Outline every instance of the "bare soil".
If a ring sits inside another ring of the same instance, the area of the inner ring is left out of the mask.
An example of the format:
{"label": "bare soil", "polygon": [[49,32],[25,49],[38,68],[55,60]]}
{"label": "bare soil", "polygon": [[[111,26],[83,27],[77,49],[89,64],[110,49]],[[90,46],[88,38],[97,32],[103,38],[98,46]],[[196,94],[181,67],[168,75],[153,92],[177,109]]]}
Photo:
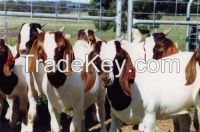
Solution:
{"label": "bare soil", "polygon": [[[157,124],[156,131],[159,132],[173,132],[173,124],[172,119],[167,119],[169,120],[157,120]],[[138,130],[134,130],[132,129],[133,125],[128,125],[130,126],[123,126],[122,128],[122,132],[139,132]],[[97,125],[93,127],[89,130],[92,132],[99,132],[100,125]],[[192,132],[196,132],[192,124],[191,125],[190,131]],[[109,126],[111,122],[110,119],[108,122],[107,120],[107,125]]]}

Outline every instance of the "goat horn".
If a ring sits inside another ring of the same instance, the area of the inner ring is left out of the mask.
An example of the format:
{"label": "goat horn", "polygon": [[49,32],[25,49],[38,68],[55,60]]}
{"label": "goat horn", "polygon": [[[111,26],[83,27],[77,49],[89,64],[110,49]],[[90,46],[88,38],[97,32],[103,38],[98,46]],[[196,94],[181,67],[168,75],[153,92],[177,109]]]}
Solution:
{"label": "goat horn", "polygon": [[43,31],[38,28],[37,29],[38,33],[42,33]]}
{"label": "goat horn", "polygon": [[61,32],[63,32],[65,28],[65,26],[62,27],[58,30]]}
{"label": "goat horn", "polygon": [[172,30],[172,28],[169,29],[165,31],[164,32],[165,35],[167,36]]}
{"label": "goat horn", "polygon": [[44,24],[40,26],[42,27],[42,28],[46,26],[48,24]]}

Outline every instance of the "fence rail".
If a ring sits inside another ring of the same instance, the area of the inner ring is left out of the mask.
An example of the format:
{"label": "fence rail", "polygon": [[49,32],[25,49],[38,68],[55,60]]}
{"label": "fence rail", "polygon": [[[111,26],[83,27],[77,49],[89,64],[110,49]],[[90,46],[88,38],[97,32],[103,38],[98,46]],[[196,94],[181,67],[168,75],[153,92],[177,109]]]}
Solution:
{"label": "fence rail", "polygon": [[[23,8],[25,8],[31,12],[26,12],[11,10],[7,10],[7,4],[6,0],[4,0],[4,1],[1,5],[3,4],[4,10],[5,11],[0,11],[0,16],[4,16],[5,17],[4,22],[5,31],[4,33],[6,36],[7,32],[7,21],[6,17],[9,16],[25,17],[36,18],[55,18],[56,20],[61,19],[68,19],[77,20],[78,22],[81,20],[95,21],[99,21],[100,28],[102,23],[103,22],[105,21],[114,22],[116,26],[116,38],[119,38],[121,35],[121,26],[122,0],[117,0],[116,11],[116,16],[109,17],[105,16],[102,16],[102,14],[105,10],[101,8],[101,3],[100,5],[99,14],[98,16],[89,16],[81,14],[82,13],[81,11],[85,8],[81,8],[80,5],[80,3],[76,3],[76,5],[74,9],[75,14],[71,13],[61,12],[59,12],[59,9],[70,9],[67,7],[63,7],[59,4],[58,0],[55,1],[55,6],[49,5],[50,6],[44,5],[38,5],[38,6],[33,4],[33,1],[23,4],[18,4],[8,3],[8,5],[16,6],[18,5],[23,6],[27,6]],[[51,7],[51,10],[48,9],[48,11],[44,13],[45,12],[38,12],[38,10],[34,10],[34,7]],[[102,3],[101,0],[99,2]],[[97,11],[96,8],[95,10]]]}
{"label": "fence rail", "polygon": [[[116,17],[112,17],[96,16],[91,16],[75,15],[59,14],[42,13],[38,13],[24,12],[18,12],[10,11],[6,11],[6,15],[9,16],[13,16],[26,17],[30,17],[32,14],[32,17],[36,17],[49,18],[66,19],[73,19],[86,20],[90,20],[92,21],[102,19],[100,20],[107,21],[115,21]],[[3,16],[5,15],[5,11],[0,11],[0,15]]]}
{"label": "fence rail", "polygon": [[[134,6],[133,6],[135,1],[139,1],[137,0],[128,0],[128,23],[127,28],[128,32],[127,33],[128,41],[131,41],[131,30],[132,26],[134,26],[138,24],[152,24],[153,26],[157,24],[168,25],[186,25],[186,50],[189,50],[189,46],[190,32],[190,25],[200,25],[200,23],[197,19],[197,21],[190,21],[191,12],[191,8],[193,1],[194,0],[189,0],[187,3],[187,8],[186,17],[185,21],[175,20],[156,20],[155,17],[156,13],[157,15],[156,8],[156,2],[159,2],[155,0],[151,1],[152,2],[154,3],[154,7],[152,15],[153,15],[153,19],[151,20],[147,20],[137,19],[133,18],[133,14],[134,14],[133,10]],[[199,7],[200,1],[198,0],[199,1],[194,3],[197,5],[197,13],[196,15],[198,19],[199,15]],[[178,4],[177,0],[173,3],[176,4],[175,9],[175,17],[177,17],[177,4]]]}
{"label": "fence rail", "polygon": [[[196,25],[196,26],[200,25],[200,0],[192,1],[194,0],[189,0],[189,2],[182,1],[178,0],[171,1],[165,0],[148,0],[144,1],[138,0],[128,0],[128,6],[127,4],[128,11],[122,7],[124,1],[120,0],[116,0],[116,10],[102,8],[102,1],[98,0],[100,3],[98,8],[90,10],[93,12],[97,12],[95,15],[97,16],[88,16],[89,8],[83,6],[83,9],[80,5],[80,3],[76,3],[76,6],[72,7],[64,5],[61,1],[56,0],[53,4],[40,4],[34,1],[30,1],[23,3],[10,3],[4,0],[4,2],[0,2],[0,13],[1,19],[4,18],[4,24],[1,23],[1,27],[5,27],[4,34],[7,34],[8,26],[9,25],[7,19],[11,20],[8,16],[17,17],[23,17],[30,18],[30,22],[34,21],[35,18],[50,18],[51,20],[55,20],[55,22],[69,20],[75,20],[79,26],[81,22],[89,21],[99,24],[99,30],[103,26],[104,22],[108,22],[114,24],[115,24],[115,37],[118,38],[121,36],[121,30],[127,30],[127,39],[131,42],[131,31],[132,27],[139,26],[153,27],[152,31],[156,31],[158,26],[156,25],[163,25],[167,26],[171,25],[180,26],[184,27],[181,32],[183,34],[180,38],[185,40],[186,44],[186,48],[188,51],[188,45],[191,33],[191,26]],[[147,11],[143,11],[135,9],[135,2],[141,2],[152,5],[149,12]],[[160,7],[159,6],[160,2],[169,5],[166,11],[159,12]],[[110,17],[103,16],[104,13],[113,12],[117,15]],[[148,15],[151,19],[147,20],[146,17],[144,20],[136,17],[142,15]],[[124,19],[124,14],[127,15],[127,22],[123,23]],[[188,7],[186,12],[178,5],[182,5],[184,8]],[[19,8],[20,10],[13,8],[17,6],[24,7],[23,9]],[[160,20],[155,16],[159,15],[164,16]],[[78,30],[79,28],[75,23],[75,27],[76,25]],[[124,27],[125,24],[128,27]],[[172,9],[170,8],[172,4]],[[194,7],[191,9],[189,8]]]}

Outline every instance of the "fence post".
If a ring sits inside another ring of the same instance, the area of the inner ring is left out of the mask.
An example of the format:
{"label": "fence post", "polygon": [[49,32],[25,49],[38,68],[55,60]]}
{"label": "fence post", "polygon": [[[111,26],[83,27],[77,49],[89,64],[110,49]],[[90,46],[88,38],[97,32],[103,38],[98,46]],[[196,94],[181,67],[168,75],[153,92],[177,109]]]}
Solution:
{"label": "fence post", "polygon": [[132,15],[133,9],[133,0],[128,0],[128,20],[127,29],[127,33],[128,41],[131,42],[131,32],[132,26],[133,22],[132,24],[133,18],[133,13]]}
{"label": "fence post", "polygon": [[32,23],[33,11],[33,1],[31,0],[31,21]]}
{"label": "fence post", "polygon": [[80,11],[80,0],[78,0],[78,4],[76,4],[77,11],[78,19],[78,27],[77,25],[79,31],[80,27],[80,14],[81,16]]}
{"label": "fence post", "polygon": [[120,38],[121,34],[121,24],[122,20],[121,22],[122,18],[121,20],[122,14],[122,0],[117,0],[117,4],[116,17],[116,39]]}
{"label": "fence post", "polygon": [[99,12],[100,17],[99,26],[98,32],[98,36],[101,37],[101,33],[102,25],[102,0],[100,0],[100,9],[99,10],[100,14]]}
{"label": "fence post", "polygon": [[58,12],[58,0],[56,0],[55,5],[55,18],[57,22]]}
{"label": "fence post", "polygon": [[4,0],[4,32],[5,40],[7,43],[7,11],[6,4],[6,0]]}
{"label": "fence post", "polygon": [[[189,49],[189,43],[190,29],[190,25],[187,25],[186,28],[186,51],[190,50]],[[189,0],[188,5],[187,3],[187,8],[186,21],[190,21],[190,15],[191,7],[193,0]]]}

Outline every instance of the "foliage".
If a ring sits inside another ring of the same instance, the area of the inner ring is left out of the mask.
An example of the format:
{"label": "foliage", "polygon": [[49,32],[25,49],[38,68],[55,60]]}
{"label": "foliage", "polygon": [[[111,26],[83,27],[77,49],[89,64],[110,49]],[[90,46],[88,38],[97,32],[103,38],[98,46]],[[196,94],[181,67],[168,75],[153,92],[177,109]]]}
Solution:
{"label": "foliage", "polygon": [[[145,0],[139,1],[134,0],[134,14],[134,18],[139,19],[146,19],[144,20],[153,19],[158,20],[162,18],[163,15],[174,15],[175,13],[180,14],[186,14],[188,0],[177,0],[177,5],[175,0],[165,0],[165,2],[164,2],[160,0],[156,0],[154,4],[154,0]],[[116,0],[101,0],[102,2],[102,16],[115,16],[116,14]],[[100,7],[100,0],[91,0],[90,4],[89,5],[89,10],[88,14],[92,16],[100,15],[99,11]],[[122,0],[123,4],[122,6],[123,10],[122,15],[122,31],[125,32],[127,28],[127,20],[128,0]],[[113,28],[115,31],[115,25],[114,23],[106,22],[102,22],[101,29],[103,30],[107,30]],[[140,29],[142,33],[148,33],[153,27],[151,26],[144,26],[143,24],[136,25],[136,27]],[[191,14],[192,13],[200,13],[200,7],[198,7],[198,3],[200,0],[194,0],[194,2],[192,2],[197,4],[192,4]],[[94,23],[96,28],[100,30],[99,24],[100,26],[99,21],[95,21]],[[160,25],[155,25],[154,24],[154,28],[158,28],[159,26]]]}
{"label": "foliage", "polygon": [[[26,12],[30,12],[31,10],[31,1],[19,1],[10,0],[6,1],[6,7],[7,11],[13,11]],[[55,2],[49,1],[35,1],[33,0],[33,12],[37,12],[50,13],[55,13]],[[67,3],[66,1],[58,1],[58,7],[59,7],[58,9],[59,13],[70,13],[72,9],[66,8],[65,7]],[[4,10],[4,6],[3,2],[0,2],[0,10],[2,11]]]}

